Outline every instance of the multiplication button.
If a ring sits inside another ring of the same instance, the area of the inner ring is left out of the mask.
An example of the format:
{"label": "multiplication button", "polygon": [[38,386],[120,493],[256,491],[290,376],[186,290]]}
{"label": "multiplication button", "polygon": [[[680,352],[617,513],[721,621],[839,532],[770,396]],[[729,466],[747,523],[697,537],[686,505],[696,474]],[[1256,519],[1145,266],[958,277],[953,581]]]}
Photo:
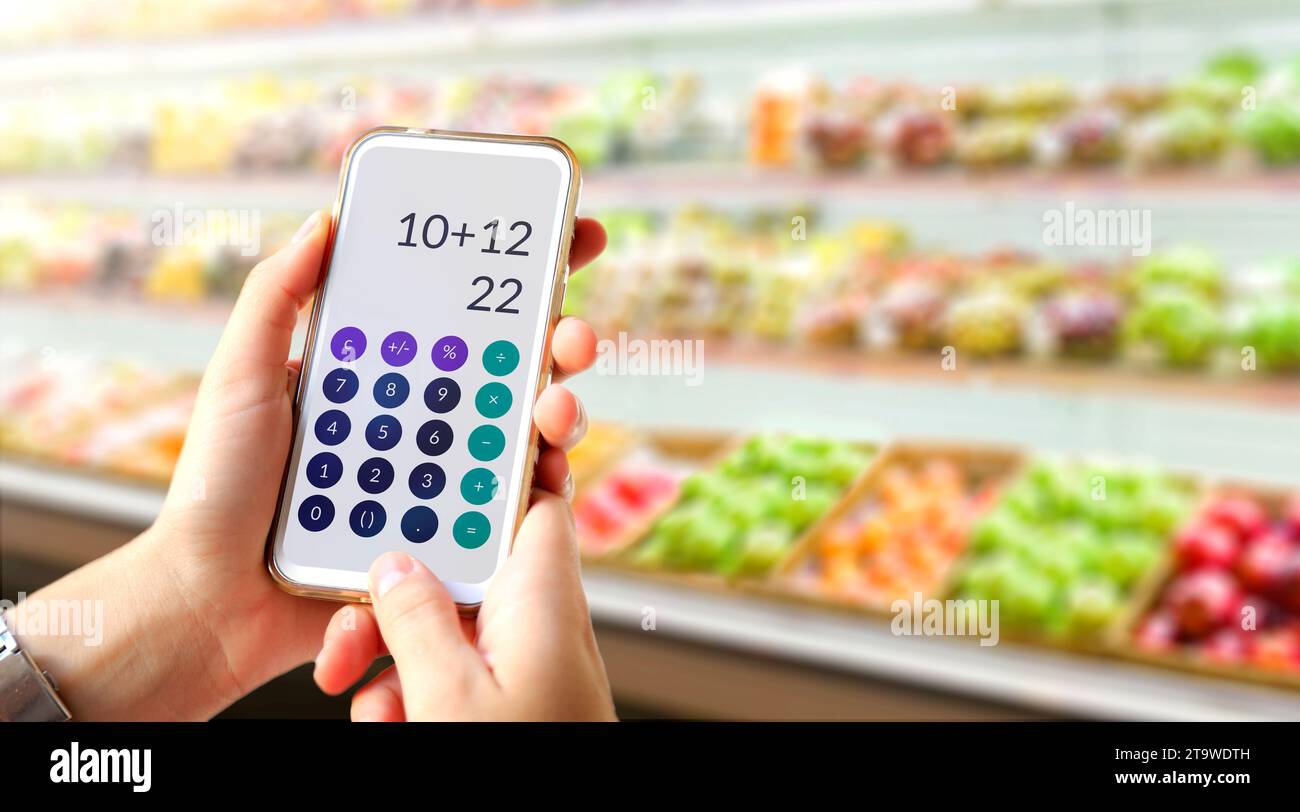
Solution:
{"label": "multiplication button", "polygon": [[479,413],[486,418],[495,419],[503,416],[508,412],[512,404],[512,396],[510,390],[503,384],[499,382],[490,382],[481,387],[475,397],[475,406]]}
{"label": "multiplication button", "polygon": [[483,545],[488,539],[490,535],[490,523],[485,515],[476,511],[469,511],[458,517],[453,526],[453,538],[458,545],[466,549],[475,549]]}
{"label": "multiplication button", "polygon": [[483,352],[482,360],[484,368],[489,374],[499,377],[509,374],[517,368],[520,358],[518,348],[511,342],[504,340],[498,340],[488,345]]}

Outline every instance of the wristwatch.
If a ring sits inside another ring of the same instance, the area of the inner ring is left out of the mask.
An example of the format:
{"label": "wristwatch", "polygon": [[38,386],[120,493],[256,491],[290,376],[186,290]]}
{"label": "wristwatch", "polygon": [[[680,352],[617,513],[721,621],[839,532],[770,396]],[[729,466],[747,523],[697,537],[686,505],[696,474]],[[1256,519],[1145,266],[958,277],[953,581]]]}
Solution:
{"label": "wristwatch", "polygon": [[57,693],[57,687],[52,677],[46,672],[41,670],[29,654],[21,649],[17,640],[6,624],[3,613],[0,613],[0,721],[68,721],[72,716]]}

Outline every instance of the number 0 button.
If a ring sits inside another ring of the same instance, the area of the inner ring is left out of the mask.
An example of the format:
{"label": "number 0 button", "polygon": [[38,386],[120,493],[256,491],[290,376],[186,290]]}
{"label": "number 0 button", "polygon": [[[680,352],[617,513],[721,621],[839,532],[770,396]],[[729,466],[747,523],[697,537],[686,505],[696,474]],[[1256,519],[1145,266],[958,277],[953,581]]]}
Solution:
{"label": "number 0 button", "polygon": [[482,358],[484,367],[487,372],[495,376],[504,376],[514,371],[518,365],[520,357],[517,347],[511,342],[504,340],[498,340],[490,344],[485,348]]}
{"label": "number 0 button", "polygon": [[411,508],[404,514],[401,524],[402,532],[405,538],[414,543],[424,543],[431,539],[437,531],[438,521],[436,513],[430,508],[423,506],[416,506]]}
{"label": "number 0 button", "polygon": [[482,416],[491,419],[495,419],[503,416],[508,412],[512,404],[512,396],[510,390],[504,384],[497,382],[490,382],[479,389],[475,399],[476,408]]}
{"label": "number 0 button", "polygon": [[349,524],[354,533],[364,538],[370,538],[381,532],[386,522],[386,513],[383,507],[378,502],[371,500],[366,500],[357,504],[350,513]]}
{"label": "number 0 button", "polygon": [[318,532],[324,530],[331,524],[335,514],[335,510],[331,501],[323,495],[316,494],[309,497],[301,503],[298,513],[300,524],[307,530],[311,532]]}
{"label": "number 0 button", "polygon": [[431,456],[437,456],[443,454],[450,448],[454,438],[451,426],[444,421],[435,419],[424,423],[417,432],[417,445],[424,454]]}
{"label": "number 0 button", "polygon": [[345,368],[338,368],[327,374],[323,386],[324,395],[330,401],[336,403],[345,403],[352,399],[358,391],[359,383],[356,373]]}
{"label": "number 0 button", "polygon": [[394,470],[391,464],[384,458],[376,457],[363,462],[358,472],[358,483],[362,490],[371,494],[378,494],[387,490],[391,485],[394,479]]}
{"label": "number 0 button", "polygon": [[465,501],[473,505],[482,505],[492,500],[497,488],[497,478],[490,470],[483,468],[476,468],[470,470],[463,478],[460,486],[461,494]]}
{"label": "number 0 button", "polygon": [[453,537],[457,544],[466,549],[475,549],[481,546],[487,541],[490,534],[490,525],[488,519],[482,513],[475,511],[469,511],[458,517],[453,526]]}

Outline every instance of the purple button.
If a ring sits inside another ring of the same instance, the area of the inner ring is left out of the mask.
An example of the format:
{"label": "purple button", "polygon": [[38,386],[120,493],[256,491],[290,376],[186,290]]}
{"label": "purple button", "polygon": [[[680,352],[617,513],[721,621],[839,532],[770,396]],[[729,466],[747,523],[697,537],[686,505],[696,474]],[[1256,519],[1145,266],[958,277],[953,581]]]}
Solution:
{"label": "purple button", "polygon": [[466,361],[468,352],[466,342],[458,336],[451,335],[440,338],[435,344],[432,353],[432,359],[435,365],[442,371],[453,371],[459,369]]}
{"label": "purple button", "polygon": [[416,341],[412,335],[403,331],[396,331],[386,337],[380,349],[383,360],[391,366],[403,366],[409,363],[415,356],[417,349]]}
{"label": "purple button", "polygon": [[345,362],[351,362],[360,358],[366,349],[367,343],[365,335],[359,328],[350,326],[339,329],[331,339],[331,350],[336,359]]}

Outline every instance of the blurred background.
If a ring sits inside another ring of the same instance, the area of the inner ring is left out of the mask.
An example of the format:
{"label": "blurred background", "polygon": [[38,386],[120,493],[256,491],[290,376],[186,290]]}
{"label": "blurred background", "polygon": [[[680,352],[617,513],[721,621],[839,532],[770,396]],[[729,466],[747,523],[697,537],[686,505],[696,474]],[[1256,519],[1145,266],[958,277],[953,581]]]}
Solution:
{"label": "blurred background", "polygon": [[[555,135],[572,145],[584,166],[583,214],[601,217],[612,237],[606,256],[572,281],[565,306],[610,341],[596,371],[572,383],[599,424],[573,456],[588,594],[619,708],[626,717],[962,719],[1058,716],[1097,718],[1300,718],[1300,8],[1286,0],[897,0],[786,2],[603,0],[190,0],[49,0],[0,9],[0,592],[11,601],[130,538],[154,518],[184,434],[195,387],[246,272],[335,194],[340,156],[357,134],[377,124]],[[898,633],[893,601],[999,600],[999,644]],[[228,716],[346,716],[346,703],[321,698],[300,670],[245,699]],[[195,211],[226,228],[173,229]]]}

